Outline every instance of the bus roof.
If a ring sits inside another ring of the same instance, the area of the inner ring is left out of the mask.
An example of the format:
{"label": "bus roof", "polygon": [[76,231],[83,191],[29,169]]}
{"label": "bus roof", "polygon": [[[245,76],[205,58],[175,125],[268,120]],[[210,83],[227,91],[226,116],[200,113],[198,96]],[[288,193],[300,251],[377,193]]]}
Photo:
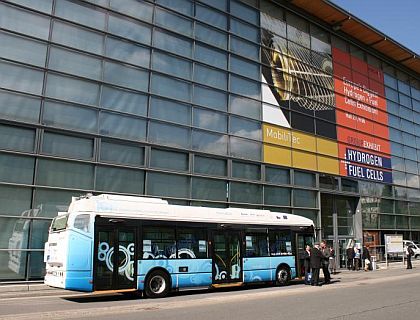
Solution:
{"label": "bus roof", "polygon": [[96,196],[89,196],[77,198],[74,197],[68,211],[70,213],[87,212],[91,212],[97,215],[104,216],[136,219],[149,220],[175,221],[236,224],[265,225],[288,226],[306,227],[313,226],[312,220],[301,216],[285,213],[273,212],[266,210],[235,208],[216,208],[189,206],[171,205],[165,200],[155,198],[103,194]]}

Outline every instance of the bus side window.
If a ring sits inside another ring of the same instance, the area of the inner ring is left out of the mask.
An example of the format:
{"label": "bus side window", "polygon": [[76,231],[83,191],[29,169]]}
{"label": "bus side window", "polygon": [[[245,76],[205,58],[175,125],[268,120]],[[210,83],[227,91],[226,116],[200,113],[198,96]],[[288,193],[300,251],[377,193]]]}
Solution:
{"label": "bus side window", "polygon": [[177,231],[178,258],[183,259],[207,258],[207,240],[206,233],[204,229],[194,228],[179,228]]}
{"label": "bus side window", "polygon": [[288,255],[292,255],[291,237],[289,231],[271,230],[269,232],[270,256]]}
{"label": "bus side window", "polygon": [[81,214],[77,216],[76,217],[74,221],[74,228],[77,229],[81,230],[84,232],[90,232],[89,221],[90,223],[90,215],[88,214]]}

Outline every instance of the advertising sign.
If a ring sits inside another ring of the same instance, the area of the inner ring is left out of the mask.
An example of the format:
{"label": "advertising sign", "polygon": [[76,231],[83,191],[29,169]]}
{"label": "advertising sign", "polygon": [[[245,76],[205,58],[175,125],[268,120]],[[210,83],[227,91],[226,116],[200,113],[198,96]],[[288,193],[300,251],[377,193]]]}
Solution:
{"label": "advertising sign", "polygon": [[404,252],[403,245],[403,236],[401,235],[384,235],[385,239],[385,249],[386,253],[400,253]]}

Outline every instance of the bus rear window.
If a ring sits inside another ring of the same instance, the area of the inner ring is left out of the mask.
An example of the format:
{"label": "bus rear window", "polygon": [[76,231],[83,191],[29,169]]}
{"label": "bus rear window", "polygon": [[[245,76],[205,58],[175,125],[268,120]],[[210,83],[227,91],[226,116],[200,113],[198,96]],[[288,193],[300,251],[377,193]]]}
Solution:
{"label": "bus rear window", "polygon": [[68,215],[64,215],[54,218],[54,219],[51,226],[51,231],[57,231],[65,229],[67,226]]}

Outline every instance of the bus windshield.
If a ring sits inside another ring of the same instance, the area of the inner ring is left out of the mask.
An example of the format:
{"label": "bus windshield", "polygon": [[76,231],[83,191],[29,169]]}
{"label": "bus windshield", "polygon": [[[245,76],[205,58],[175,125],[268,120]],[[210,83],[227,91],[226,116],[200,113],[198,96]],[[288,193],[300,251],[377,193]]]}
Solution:
{"label": "bus windshield", "polygon": [[54,219],[51,226],[51,231],[57,231],[65,229],[67,227],[68,215],[67,213],[66,215],[62,215],[58,216],[55,218]]}

